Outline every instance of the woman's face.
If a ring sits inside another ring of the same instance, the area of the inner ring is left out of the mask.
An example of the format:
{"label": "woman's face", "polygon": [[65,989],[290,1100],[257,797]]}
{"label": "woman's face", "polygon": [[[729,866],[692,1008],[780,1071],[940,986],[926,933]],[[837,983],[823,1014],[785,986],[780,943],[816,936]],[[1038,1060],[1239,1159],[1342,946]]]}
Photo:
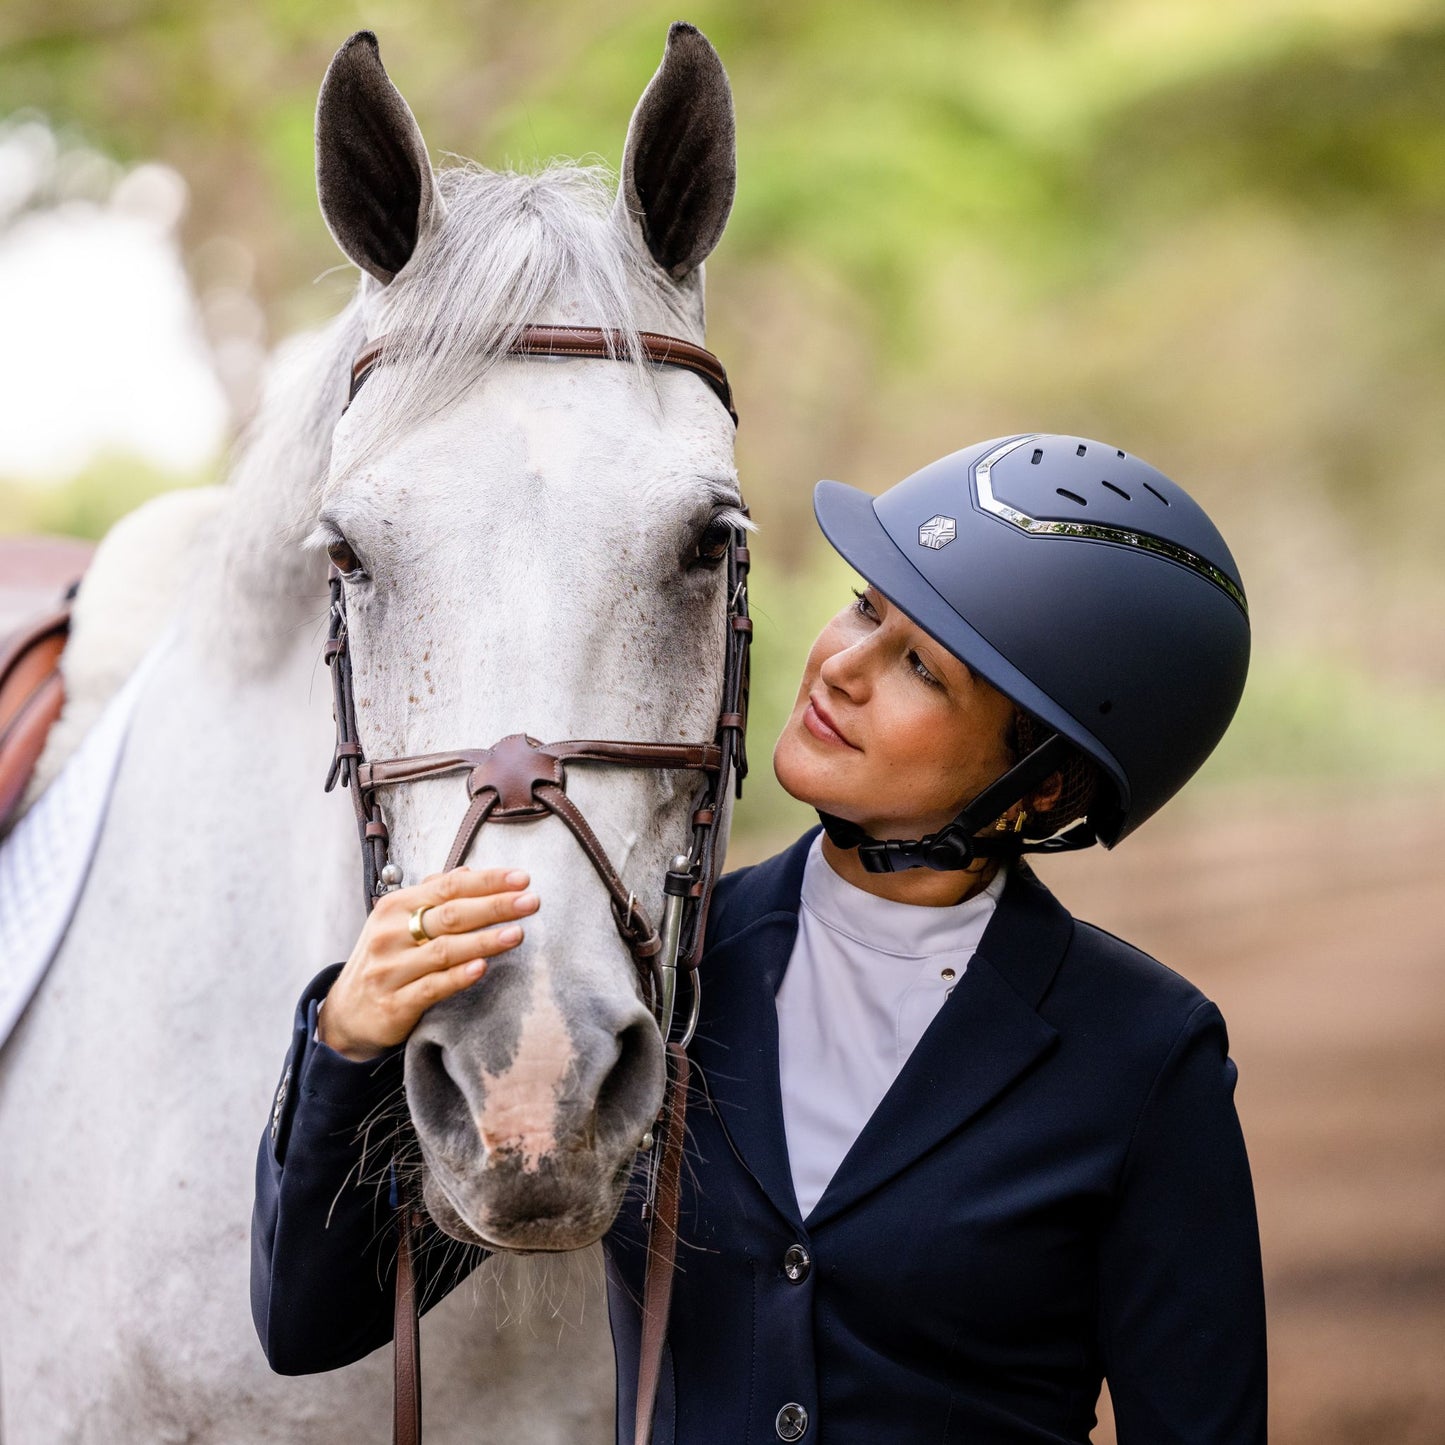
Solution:
{"label": "woman's face", "polygon": [[870,586],[823,628],[807,659],[795,706],[774,751],[774,771],[785,790],[800,801],[859,824],[875,837],[917,837],[942,827],[973,797],[1012,765],[1006,741],[1014,706]]}

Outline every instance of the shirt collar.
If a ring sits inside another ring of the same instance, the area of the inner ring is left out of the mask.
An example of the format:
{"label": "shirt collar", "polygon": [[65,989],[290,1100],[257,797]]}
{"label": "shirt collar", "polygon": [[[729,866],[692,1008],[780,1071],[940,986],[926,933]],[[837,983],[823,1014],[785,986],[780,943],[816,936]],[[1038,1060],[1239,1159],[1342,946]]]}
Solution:
{"label": "shirt collar", "polygon": [[804,867],[800,905],[827,928],[885,955],[914,958],[975,949],[1006,885],[1008,866],[1002,863],[987,887],[961,903],[940,907],[904,903],[876,896],[847,881],[833,869],[822,852],[823,835],[820,831],[811,844]]}

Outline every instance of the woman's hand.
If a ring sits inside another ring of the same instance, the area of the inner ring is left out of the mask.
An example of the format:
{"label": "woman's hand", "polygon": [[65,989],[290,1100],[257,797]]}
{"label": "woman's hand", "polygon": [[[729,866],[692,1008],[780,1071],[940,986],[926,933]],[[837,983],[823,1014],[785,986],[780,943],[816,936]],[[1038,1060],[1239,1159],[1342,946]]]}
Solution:
{"label": "woman's hand", "polygon": [[[469,987],[486,972],[486,960],[516,946],[524,936],[520,925],[510,921],[536,911],[539,900],[533,892],[518,892],[530,882],[526,872],[500,869],[472,870],[464,867],[429,877],[424,883],[383,895],[372,911],[347,962],[325,998],[318,1022],[319,1040],[353,1061],[368,1060],[407,1039],[426,1008]],[[418,945],[410,931],[411,915],[423,908],[422,926],[432,940]]]}

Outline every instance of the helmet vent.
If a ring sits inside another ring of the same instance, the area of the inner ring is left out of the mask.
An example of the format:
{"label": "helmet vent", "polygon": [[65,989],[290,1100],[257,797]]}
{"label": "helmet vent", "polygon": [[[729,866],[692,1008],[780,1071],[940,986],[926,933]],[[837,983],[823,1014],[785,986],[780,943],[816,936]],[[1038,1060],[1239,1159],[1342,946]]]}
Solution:
{"label": "helmet vent", "polygon": [[1041,448],[1035,448],[1032,454],[1031,463],[1037,465],[1042,461],[1043,452]]}
{"label": "helmet vent", "polygon": [[1117,450],[1117,456],[1121,459],[1125,459],[1126,454],[1123,450],[1119,450],[1115,449]]}
{"label": "helmet vent", "polygon": [[1080,443],[1076,450],[1076,455],[1082,457],[1086,455],[1087,447],[1084,443]]}
{"label": "helmet vent", "polygon": [[1102,486],[1113,492],[1127,501],[1131,500],[1130,494],[1120,487],[1105,479],[1101,481]]}
{"label": "helmet vent", "polygon": [[1168,499],[1161,494],[1145,480],[1142,485],[1160,501],[1166,506],[1170,505]]}
{"label": "helmet vent", "polygon": [[1087,506],[1087,502],[1085,498],[1069,490],[1062,488],[1056,488],[1057,494],[1067,498],[1082,506]]}

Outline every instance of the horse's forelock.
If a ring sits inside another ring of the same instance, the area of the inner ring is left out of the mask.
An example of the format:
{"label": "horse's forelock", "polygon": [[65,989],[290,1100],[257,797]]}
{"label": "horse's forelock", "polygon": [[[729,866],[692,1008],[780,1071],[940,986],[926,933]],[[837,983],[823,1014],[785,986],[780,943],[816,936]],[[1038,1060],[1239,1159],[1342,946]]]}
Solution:
{"label": "horse's forelock", "polygon": [[426,239],[402,273],[386,289],[365,284],[368,329],[388,337],[386,362],[368,381],[368,431],[356,461],[383,449],[411,426],[460,399],[503,354],[524,326],[544,320],[564,320],[617,331],[620,347],[650,386],[653,377],[637,346],[637,332],[645,326],[638,309],[646,297],[677,317],[677,306],[657,268],[634,248],[612,217],[614,181],[605,167],[558,163],[536,173],[496,172],[466,164],[441,171],[438,182],[447,207],[447,221]]}

